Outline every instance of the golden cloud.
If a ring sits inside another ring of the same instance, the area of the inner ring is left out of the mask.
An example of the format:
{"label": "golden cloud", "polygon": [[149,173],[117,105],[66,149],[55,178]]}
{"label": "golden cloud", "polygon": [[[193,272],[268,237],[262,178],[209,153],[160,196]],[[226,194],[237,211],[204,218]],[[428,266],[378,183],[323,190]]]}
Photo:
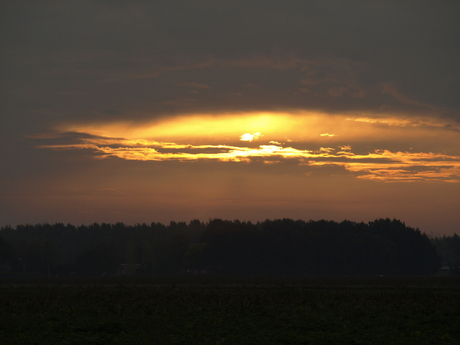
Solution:
{"label": "golden cloud", "polygon": [[[460,156],[446,153],[396,151],[383,148],[363,154],[352,152],[352,145],[345,141],[366,142],[372,138],[381,138],[387,136],[397,128],[401,137],[417,137],[423,141],[428,130],[435,136],[447,138],[446,145],[453,145],[452,137],[445,136],[446,125],[434,119],[420,119],[376,118],[360,116],[354,117],[313,113],[251,113],[253,114],[193,115],[164,119],[145,124],[121,123],[112,123],[72,124],[62,125],[57,129],[63,133],[74,133],[70,142],[41,145],[40,148],[57,149],[83,149],[95,151],[97,158],[116,157],[127,160],[154,161],[201,161],[206,160],[244,162],[255,160],[273,164],[285,160],[297,160],[299,165],[310,166],[336,165],[356,174],[357,178],[389,182],[435,181],[460,182]],[[256,147],[253,141],[263,137],[265,141]],[[330,146],[325,147],[320,144],[325,139]],[[289,146],[283,145],[282,142],[289,142]]]}

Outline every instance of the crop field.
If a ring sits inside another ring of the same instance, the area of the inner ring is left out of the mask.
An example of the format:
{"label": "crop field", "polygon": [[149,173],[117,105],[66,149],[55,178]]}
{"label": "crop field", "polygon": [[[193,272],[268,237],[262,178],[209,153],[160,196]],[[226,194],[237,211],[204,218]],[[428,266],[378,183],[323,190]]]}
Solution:
{"label": "crop field", "polygon": [[16,278],[0,279],[0,344],[274,344],[458,344],[460,340],[460,279],[451,277],[411,278],[392,278],[388,277],[356,278],[343,277],[327,278],[250,277],[168,277],[33,278]]}

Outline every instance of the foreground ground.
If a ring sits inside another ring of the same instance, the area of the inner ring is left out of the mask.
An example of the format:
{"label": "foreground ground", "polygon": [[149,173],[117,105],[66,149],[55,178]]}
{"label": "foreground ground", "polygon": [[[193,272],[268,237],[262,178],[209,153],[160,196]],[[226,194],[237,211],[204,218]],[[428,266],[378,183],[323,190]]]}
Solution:
{"label": "foreground ground", "polygon": [[252,277],[168,277],[34,278],[0,278],[0,344],[7,344],[374,344],[458,344],[460,340],[460,279],[451,277],[407,278],[373,277],[362,278],[338,277],[334,278]]}

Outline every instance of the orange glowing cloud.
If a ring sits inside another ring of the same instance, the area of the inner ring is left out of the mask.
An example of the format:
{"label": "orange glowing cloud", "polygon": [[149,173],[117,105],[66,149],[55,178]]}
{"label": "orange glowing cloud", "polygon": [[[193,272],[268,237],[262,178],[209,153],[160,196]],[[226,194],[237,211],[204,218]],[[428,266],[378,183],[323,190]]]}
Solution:
{"label": "orange glowing cloud", "polygon": [[[293,140],[303,140],[315,137],[338,124],[332,115],[324,118],[323,114],[311,112],[302,113],[248,113],[211,115],[193,114],[162,119],[144,123],[135,123],[127,121],[108,123],[67,123],[56,126],[57,130],[61,132],[77,132],[106,137],[117,137],[133,139],[152,139],[160,141],[168,141],[193,143],[202,142],[220,143],[224,140],[238,140],[243,138],[246,142],[251,134],[253,140],[258,138],[262,135],[269,140],[278,140],[286,138]],[[353,125],[344,122],[347,126],[352,127]]]}
{"label": "orange glowing cloud", "polygon": [[[453,142],[459,144],[458,129],[434,119],[420,119],[402,120],[388,117],[378,118],[359,116],[354,117],[313,113],[249,113],[251,114],[196,115],[182,116],[141,124],[124,122],[110,123],[64,124],[56,128],[63,133],[83,133],[74,138],[73,142],[58,143],[39,146],[43,148],[56,149],[83,149],[92,150],[98,158],[116,157],[127,160],[154,161],[201,161],[208,160],[244,162],[262,158],[264,163],[275,163],[286,159],[297,160],[300,166],[316,166],[335,165],[355,174],[359,178],[389,182],[402,181],[433,181],[460,182],[460,156],[458,152],[454,154],[427,152],[409,152],[405,150],[392,151],[384,147],[372,150],[365,154],[353,152],[351,143],[369,144],[377,138],[379,145],[383,145],[382,138],[389,140],[394,144],[394,138],[415,138],[421,141],[434,137],[446,140],[445,147],[452,147]],[[260,141],[260,145],[253,144],[255,140]]]}
{"label": "orange glowing cloud", "polygon": [[[389,139],[405,137],[432,137],[441,134],[443,136],[450,135],[451,139],[458,138],[458,133],[451,130],[460,130],[460,126],[453,121],[442,121],[430,118],[404,119],[392,116],[378,117],[364,116],[360,113],[355,116],[335,115],[314,112],[268,113],[253,112],[253,113],[221,114],[212,115],[206,114],[190,114],[182,116],[171,117],[143,123],[126,121],[113,122],[69,123],[60,124],[54,128],[60,132],[78,132],[99,136],[132,139],[148,139],[160,141],[171,141],[177,143],[203,143],[222,144],[223,141],[239,141],[244,135],[246,139],[253,134],[253,140],[263,135],[267,141],[320,141],[326,138],[331,138],[342,141],[372,140],[380,136]],[[451,133],[436,131],[432,129],[450,129]]]}

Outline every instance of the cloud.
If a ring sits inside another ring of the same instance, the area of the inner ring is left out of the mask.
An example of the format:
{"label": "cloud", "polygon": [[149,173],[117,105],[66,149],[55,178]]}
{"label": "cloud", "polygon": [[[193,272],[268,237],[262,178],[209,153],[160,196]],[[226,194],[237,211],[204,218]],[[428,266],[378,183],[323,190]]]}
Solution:
{"label": "cloud", "polygon": [[[115,110],[114,119],[142,118],[143,110],[148,109],[150,118],[178,112],[233,111],[295,109],[330,112],[345,111],[377,111],[383,107],[415,113],[444,113],[458,120],[460,105],[455,90],[459,90],[458,65],[460,50],[454,33],[460,31],[456,6],[435,4],[413,7],[408,4],[377,1],[372,4],[353,3],[346,6],[335,1],[292,2],[288,5],[268,0],[262,9],[252,1],[243,4],[228,2],[217,5],[210,1],[198,1],[194,6],[177,1],[126,4],[106,2],[88,2],[83,5],[73,0],[54,6],[29,5],[29,10],[18,3],[5,5],[3,64],[11,66],[3,78],[6,97],[21,104],[34,104],[38,99],[49,107],[63,111],[73,118],[91,117],[92,112],[110,108]],[[207,90],[193,98],[186,97],[187,89]],[[244,96],[237,102],[228,95],[241,96],[241,87],[245,88]],[[47,122],[55,119],[51,115],[46,118]],[[56,98],[59,92],[66,100]]]}
{"label": "cloud", "polygon": [[330,153],[336,150],[334,148],[326,147],[320,147],[319,150],[319,152],[323,152]]}
{"label": "cloud", "polygon": [[335,97],[339,97],[346,93],[348,90],[348,88],[344,87],[334,87],[330,89],[327,92],[330,96]]}
{"label": "cloud", "polygon": [[205,84],[195,83],[189,83],[183,82],[185,83],[180,83],[176,85],[180,86],[191,87],[201,89],[207,89],[211,88],[209,86]]}
{"label": "cloud", "polygon": [[[310,114],[290,114],[286,113],[256,114],[223,114],[219,116],[197,115],[164,120],[148,124],[117,123],[111,124],[63,125],[58,134],[37,136],[37,140],[48,141],[53,143],[39,145],[40,148],[60,150],[92,150],[98,159],[115,157],[131,161],[183,161],[258,162],[262,159],[265,164],[287,161],[294,161],[300,166],[312,166],[335,165],[355,174],[357,178],[388,182],[440,181],[445,182],[460,182],[460,151],[452,147],[450,155],[444,152],[425,152],[412,149],[400,150],[412,137],[419,145],[429,139],[428,134],[439,138],[439,145],[445,144],[444,151],[452,144],[452,139],[446,134],[451,133],[458,138],[458,130],[446,127],[444,122],[422,117],[418,121],[401,119],[337,116]],[[328,137],[329,147],[321,146],[321,140],[315,133],[328,127],[341,132],[339,136],[323,132],[319,137]],[[384,148],[390,144],[378,139],[396,131],[400,142],[392,142],[396,149]],[[260,131],[239,135],[244,128],[260,129]],[[367,147],[378,146],[367,152],[362,152],[363,144]],[[262,141],[257,147],[251,143],[256,140]],[[275,140],[289,137],[295,140]],[[282,141],[289,141],[289,146],[283,145]],[[344,140],[354,143],[343,144]]]}
{"label": "cloud", "polygon": [[348,121],[362,122],[366,123],[379,124],[398,127],[422,127],[445,128],[449,129],[460,130],[460,124],[454,120],[448,119],[442,119],[430,117],[406,117],[402,116],[382,117],[363,117],[347,118]]}
{"label": "cloud", "polygon": [[[107,138],[80,139],[81,143],[67,144],[41,145],[40,148],[53,149],[88,149],[98,154],[98,158],[116,157],[127,160],[152,161],[190,161],[207,160],[246,162],[260,158],[271,158],[279,161],[287,159],[293,159],[298,160],[299,164],[312,166],[333,165],[340,166],[351,172],[359,173],[358,178],[391,182],[406,181],[404,182],[425,181],[460,182],[460,156],[430,153],[393,152],[386,150],[377,150],[368,154],[357,154],[347,151],[338,151],[333,148],[327,148],[321,147],[317,150],[304,150],[278,145],[261,145],[254,148],[242,146],[218,145],[182,145],[144,140],[124,140]],[[274,163],[274,160],[266,162]]]}
{"label": "cloud", "polygon": [[418,100],[413,99],[410,97],[399,92],[394,85],[392,85],[389,83],[384,83],[382,86],[382,93],[385,94],[389,94],[402,103],[408,105],[414,105],[418,107],[425,108],[427,108],[435,110],[442,110],[442,108],[429,104],[417,101]]}

